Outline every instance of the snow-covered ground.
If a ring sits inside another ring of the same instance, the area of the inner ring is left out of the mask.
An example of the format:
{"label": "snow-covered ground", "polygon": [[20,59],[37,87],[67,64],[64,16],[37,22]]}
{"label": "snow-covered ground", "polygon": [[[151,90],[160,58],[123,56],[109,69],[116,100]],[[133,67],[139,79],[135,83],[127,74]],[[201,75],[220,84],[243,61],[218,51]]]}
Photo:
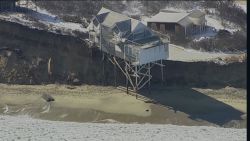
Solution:
{"label": "snow-covered ground", "polygon": [[[229,21],[224,21],[226,26],[225,27],[222,23],[222,21],[219,17],[210,15],[206,15],[205,17],[206,19],[208,28],[207,28],[206,32],[203,33],[195,36],[193,37],[195,41],[199,41],[206,38],[214,37],[217,33],[217,31],[222,30],[227,30],[232,33],[236,31],[240,30],[240,28],[233,24],[228,22]],[[192,10],[188,10],[172,7],[166,7],[165,10],[180,12],[189,12]],[[146,24],[148,19],[151,17],[142,17],[142,23]],[[202,9],[198,7],[196,9],[203,11],[204,11],[204,8]],[[207,9],[210,10],[215,10],[213,9]]]}
{"label": "snow-covered ground", "polygon": [[247,4],[246,0],[245,1],[243,0],[237,0],[239,1],[235,1],[237,5],[247,13]]}
{"label": "snow-covered ground", "polygon": [[122,12],[124,13],[122,14],[131,15],[141,15],[143,14],[142,10],[144,6],[143,5],[140,1],[123,1],[123,4],[127,5],[126,6],[126,10]]}
{"label": "snow-covered ground", "polygon": [[247,14],[247,6],[244,4],[239,4],[239,5]]}
{"label": "snow-covered ground", "polygon": [[189,141],[246,141],[246,129],[221,128],[217,127],[197,126],[187,126],[165,125],[143,124],[136,124],[104,123],[80,123],[70,122],[54,121],[50,121],[35,119],[31,118],[27,116],[0,116],[0,141],[10,141],[17,140],[24,141],[28,140],[37,141],[57,141],[61,140],[80,141],[84,140],[93,141],[97,141],[101,140],[108,141],[184,141],[182,140]]}
{"label": "snow-covered ground", "polygon": [[25,15],[20,13],[10,14],[5,13],[1,13],[0,15],[0,19],[4,20],[18,23],[23,24],[25,24],[31,26],[33,22],[29,20],[25,19]]}
{"label": "snow-covered ground", "polygon": [[194,40],[195,41],[199,41],[206,38],[210,38],[215,36],[216,34],[217,36],[217,31],[222,30],[226,30],[232,33],[237,31],[240,30],[240,27],[238,27],[235,25],[231,23],[228,22],[224,23],[228,26],[223,26],[222,23],[221,19],[218,18],[218,17],[210,15],[206,15],[205,17],[207,22],[207,27],[206,31],[200,34],[193,36]]}
{"label": "snow-covered ground", "polygon": [[[7,21],[16,22],[23,25],[31,27],[31,28],[44,29],[44,27],[39,24],[43,24],[48,30],[53,32],[60,31],[61,31],[62,34],[74,34],[71,32],[76,31],[86,33],[87,31],[87,29],[83,27],[80,23],[66,22],[58,18],[57,16],[50,13],[46,10],[39,7],[37,7],[37,11],[35,11],[36,9],[36,5],[32,2],[30,0],[28,8],[22,8],[26,11],[24,12],[17,12],[19,13],[13,12],[1,13],[0,15],[0,19],[3,19]],[[23,2],[25,1],[21,1],[21,3]]]}
{"label": "snow-covered ground", "polygon": [[169,56],[168,60],[180,61],[185,62],[190,62],[207,61],[212,61],[219,64],[224,65],[222,64],[227,64],[227,62],[222,61],[226,58],[235,57],[239,57],[245,53],[232,53],[214,52],[204,52],[192,49],[186,49],[180,46],[174,45],[175,44],[170,44],[169,47]]}
{"label": "snow-covered ground", "polygon": [[209,15],[205,15],[207,16],[205,17],[207,21],[207,26],[213,27],[217,30],[224,30],[222,29],[230,31],[231,33],[236,31],[241,29],[235,25],[228,22],[226,24],[229,26],[223,26],[222,23],[221,19],[217,18],[219,17]]}

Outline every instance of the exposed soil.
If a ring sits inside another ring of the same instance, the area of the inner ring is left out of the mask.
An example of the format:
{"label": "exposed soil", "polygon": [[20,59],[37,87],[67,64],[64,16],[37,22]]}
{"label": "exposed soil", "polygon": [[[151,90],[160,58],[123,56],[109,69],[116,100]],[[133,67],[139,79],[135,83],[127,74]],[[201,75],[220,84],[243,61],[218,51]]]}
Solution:
{"label": "exposed soil", "polygon": [[[163,83],[161,83],[161,77],[160,68],[156,65],[152,70],[153,76],[151,94],[145,89],[139,93],[159,102],[158,104],[146,103],[127,95],[113,87],[101,87],[97,85],[114,85],[114,80],[113,65],[106,60],[102,61],[102,55],[97,51],[93,51],[92,58],[86,44],[82,39],[70,36],[57,34],[30,28],[14,23],[4,21],[0,21],[0,83],[15,84],[40,84],[35,86],[27,85],[1,85],[0,98],[1,113],[14,114],[28,114],[38,118],[56,120],[87,122],[106,122],[112,120],[129,123],[135,122],[142,123],[168,123],[182,125],[208,125],[229,127],[244,128],[246,125],[246,89],[246,63],[231,63],[227,65],[220,65],[210,62],[191,62],[187,63],[174,61],[165,61]],[[56,100],[49,104],[41,97],[44,93],[52,96]],[[123,85],[125,78],[119,70],[117,77],[118,85]],[[60,84],[73,84],[77,85],[90,84],[96,85],[90,87],[86,86],[66,86]],[[51,85],[45,86],[41,84],[52,84],[56,83],[59,85]]]}
{"label": "exposed soil", "polygon": [[[27,27],[14,23],[1,21],[0,24],[1,27],[0,32],[0,39],[1,47],[8,47],[12,49],[20,49],[22,52],[21,56],[16,54],[16,53],[12,51],[4,50],[0,51],[1,61],[0,70],[0,82],[8,83],[29,84],[53,83],[56,82],[63,83],[67,83],[67,80],[71,81],[75,78],[80,79],[81,83],[96,83],[101,82],[100,78],[102,78],[101,67],[101,57],[96,56],[92,58],[89,55],[89,51],[86,44],[81,39],[70,36],[56,34],[48,32],[35,29],[31,29]],[[48,70],[48,62],[51,57],[50,70],[52,73],[51,77],[49,77]]]}
{"label": "exposed soil", "polygon": [[[0,21],[0,48],[7,47],[11,50],[0,50],[0,83],[21,84],[38,84],[61,83],[65,84],[75,82],[78,84],[92,84],[99,85],[103,84],[110,85],[114,85],[114,80],[113,65],[106,60],[105,60],[103,64],[101,60],[102,56],[99,52],[93,52],[92,58],[85,42],[79,38],[70,36],[57,34],[35,29],[31,29],[16,23]],[[176,85],[181,86],[199,87],[214,88],[214,87],[221,88],[228,86],[243,88],[246,88],[246,63],[231,63],[227,65],[219,65],[212,62],[189,62],[191,63],[172,61],[164,61],[164,80],[163,85],[168,86],[172,86]],[[161,80],[161,75],[159,67],[155,66],[152,70],[153,80],[152,78],[153,83],[159,83]],[[124,77],[120,71],[118,70],[117,82],[119,86],[124,84]],[[15,49],[21,50],[21,53],[14,52]],[[51,57],[50,70],[48,64]],[[84,38],[88,35],[85,35],[80,38]],[[104,67],[104,74],[103,71],[103,65]]]}

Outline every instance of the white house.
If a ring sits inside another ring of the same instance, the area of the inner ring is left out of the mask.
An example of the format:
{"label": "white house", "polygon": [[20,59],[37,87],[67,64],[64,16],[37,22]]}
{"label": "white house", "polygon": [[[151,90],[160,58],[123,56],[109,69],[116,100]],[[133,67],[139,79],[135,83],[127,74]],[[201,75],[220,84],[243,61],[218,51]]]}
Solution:
{"label": "white house", "polygon": [[131,18],[127,16],[110,10],[105,8],[101,8],[97,15],[93,18],[88,28],[89,32],[89,38],[92,46],[98,47],[102,51],[130,62],[135,65],[141,65],[161,60],[166,60],[168,57],[168,43],[163,43],[158,35],[154,33],[151,29],[139,21]]}

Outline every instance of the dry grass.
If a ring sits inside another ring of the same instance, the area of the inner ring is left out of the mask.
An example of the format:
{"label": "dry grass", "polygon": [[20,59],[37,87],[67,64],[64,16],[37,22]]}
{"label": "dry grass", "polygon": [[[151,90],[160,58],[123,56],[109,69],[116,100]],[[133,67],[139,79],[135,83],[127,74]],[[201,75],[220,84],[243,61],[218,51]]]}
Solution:
{"label": "dry grass", "polygon": [[243,54],[242,54],[238,56],[233,56],[224,58],[224,61],[228,63],[238,62],[242,62],[246,61],[247,58],[245,53]]}

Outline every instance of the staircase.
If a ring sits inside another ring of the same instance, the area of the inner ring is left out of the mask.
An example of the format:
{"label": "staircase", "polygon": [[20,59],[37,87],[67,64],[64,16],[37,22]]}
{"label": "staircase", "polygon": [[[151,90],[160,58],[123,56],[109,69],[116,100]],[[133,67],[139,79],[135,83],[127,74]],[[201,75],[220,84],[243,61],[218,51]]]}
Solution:
{"label": "staircase", "polygon": [[[146,103],[158,103],[154,100],[149,98],[139,94],[139,93],[134,92],[133,90],[129,88],[128,91],[128,95],[135,96],[137,100],[138,99],[144,101]],[[122,86],[119,86],[116,88],[122,91],[127,92],[127,88]]]}

